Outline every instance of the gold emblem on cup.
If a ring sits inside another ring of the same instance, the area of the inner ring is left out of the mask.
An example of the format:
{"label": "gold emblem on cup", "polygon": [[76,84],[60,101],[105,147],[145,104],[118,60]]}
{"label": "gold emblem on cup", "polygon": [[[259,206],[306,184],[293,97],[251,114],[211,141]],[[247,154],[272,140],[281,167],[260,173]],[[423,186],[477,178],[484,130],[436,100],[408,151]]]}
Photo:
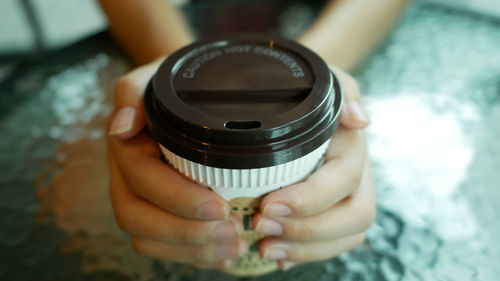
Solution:
{"label": "gold emblem on cup", "polygon": [[250,246],[248,254],[234,261],[233,262],[233,266],[225,270],[226,272],[237,275],[256,275],[268,273],[278,269],[278,262],[271,260],[262,258],[259,253],[258,248],[258,242],[266,236],[257,233],[253,228],[252,221],[255,216],[259,211],[259,206],[262,198],[246,197],[239,197],[231,200],[229,202],[232,212],[238,215],[242,220],[244,229],[243,236]]}

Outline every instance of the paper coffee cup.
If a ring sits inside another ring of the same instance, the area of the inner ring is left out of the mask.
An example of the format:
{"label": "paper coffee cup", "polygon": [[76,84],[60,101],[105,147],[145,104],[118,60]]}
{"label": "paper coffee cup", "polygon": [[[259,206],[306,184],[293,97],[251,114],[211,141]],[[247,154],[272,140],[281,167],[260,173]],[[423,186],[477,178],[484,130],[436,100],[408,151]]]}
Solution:
{"label": "paper coffee cup", "polygon": [[241,217],[244,225],[244,235],[251,246],[249,254],[237,260],[227,272],[238,275],[260,275],[277,269],[277,262],[260,258],[257,245],[261,237],[252,228],[252,218],[258,211],[262,195],[305,179],[318,167],[330,142],[330,138],[337,127],[342,101],[340,86],[335,76],[318,56],[298,43],[273,36],[252,34],[228,36],[194,43],[178,51],[165,60],[149,84],[145,94],[145,109],[150,132],[158,142],[167,162],[183,175],[211,189],[229,201],[233,211]]}

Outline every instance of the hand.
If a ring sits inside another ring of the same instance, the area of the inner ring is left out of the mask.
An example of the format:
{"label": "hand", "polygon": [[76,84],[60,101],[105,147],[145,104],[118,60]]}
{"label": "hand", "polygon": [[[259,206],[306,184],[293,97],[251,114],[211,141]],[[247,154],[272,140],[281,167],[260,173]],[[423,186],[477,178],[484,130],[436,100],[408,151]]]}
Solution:
{"label": "hand", "polygon": [[[121,228],[132,235],[134,248],[141,254],[170,261],[192,263],[200,267],[208,268],[229,266],[230,259],[245,255],[248,250],[248,244],[239,237],[243,227],[241,221],[235,216],[230,214],[228,203],[215,193],[184,178],[160,160],[161,154],[156,143],[147,132],[143,131],[145,120],[142,96],[147,83],[158,67],[162,59],[136,70],[122,78],[115,89],[115,113],[110,129],[109,154],[111,178],[110,193],[117,221]],[[350,147],[349,143],[336,145],[341,131],[350,132],[347,128],[355,129],[365,127],[368,123],[358,103],[359,91],[350,89],[356,85],[353,79],[340,72],[342,83],[350,83],[343,86],[347,90],[345,108],[341,116],[341,122],[345,128],[337,132],[334,143],[337,151],[341,147]],[[263,203],[264,208],[270,202],[269,198],[279,198],[279,192],[274,192],[267,196]],[[328,152],[330,158],[336,158],[338,163],[343,161],[332,150],[333,145]],[[269,238],[262,245],[261,250],[272,244],[273,240]],[[361,140],[362,153],[364,156],[364,144]],[[319,172],[326,170],[325,166],[315,174],[323,174]],[[266,209],[264,214],[268,215],[270,209]],[[299,211],[298,206],[289,206]],[[294,214],[290,214],[289,218],[294,218]]]}
{"label": "hand", "polygon": [[326,154],[326,163],[305,181],[270,193],[264,197],[260,207],[263,212],[257,216],[253,222],[257,232],[272,236],[265,239],[260,243],[259,250],[263,257],[280,261],[280,266],[284,271],[295,264],[328,259],[360,245],[364,240],[364,233],[373,222],[375,217],[375,191],[369,162],[366,156],[366,147],[364,133],[361,129],[367,126],[369,122],[359,103],[360,95],[358,87],[353,78],[336,68],[335,72],[343,88],[346,100],[341,117],[341,126],[334,135]]}
{"label": "hand", "polygon": [[132,236],[133,245],[137,252],[144,255],[170,261],[189,263],[206,268],[229,266],[229,261],[244,255],[249,250],[245,239],[239,238],[243,228],[242,222],[234,215],[230,215],[230,207],[224,199],[210,190],[187,179],[161,161],[161,154],[158,145],[144,129],[145,119],[143,104],[143,93],[149,80],[157,69],[163,58],[129,73],[119,81],[115,89],[115,108],[114,119],[110,127],[109,148],[109,160],[111,180],[110,185],[110,194],[117,222],[121,228]]}

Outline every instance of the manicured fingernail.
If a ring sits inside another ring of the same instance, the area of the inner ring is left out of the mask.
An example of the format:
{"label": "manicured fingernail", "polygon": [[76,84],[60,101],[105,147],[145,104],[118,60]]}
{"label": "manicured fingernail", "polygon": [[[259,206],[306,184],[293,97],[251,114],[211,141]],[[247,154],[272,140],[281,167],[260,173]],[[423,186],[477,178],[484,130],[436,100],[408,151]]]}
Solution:
{"label": "manicured fingernail", "polygon": [[109,135],[117,135],[126,132],[132,128],[132,127],[136,112],[136,109],[133,107],[124,107],[117,112],[111,124]]}
{"label": "manicured fingernail", "polygon": [[236,228],[234,224],[230,221],[225,221],[220,223],[215,227],[214,232],[214,236],[215,240],[219,240],[232,239],[237,237],[238,233]]}
{"label": "manicured fingernail", "polygon": [[240,240],[238,246],[238,253],[239,257],[241,257],[245,255],[246,253],[247,255],[248,249],[248,245],[244,240]]}
{"label": "manicured fingernail", "polygon": [[231,267],[233,264],[232,260],[227,259],[223,261],[222,264],[222,269],[226,269]]}
{"label": "manicured fingernail", "polygon": [[237,256],[237,251],[238,250],[234,249],[234,245],[231,243],[227,243],[220,245],[218,248],[218,254],[220,258],[226,259],[233,258]]}
{"label": "manicured fingernail", "polygon": [[369,123],[370,121],[362,106],[360,102],[354,100],[352,101],[348,101],[346,105],[347,106],[347,110],[349,114],[351,117],[360,121]]}
{"label": "manicured fingernail", "polygon": [[218,220],[225,220],[228,212],[219,204],[215,202],[207,202],[197,207],[197,217],[201,219]]}
{"label": "manicured fingernail", "polygon": [[278,222],[265,218],[261,218],[258,223],[256,227],[256,231],[259,233],[266,235],[274,235],[278,236],[283,234],[283,227]]}
{"label": "manicured fingernail", "polygon": [[282,271],[286,271],[290,269],[291,268],[296,265],[296,263],[289,261],[281,261],[280,263],[280,267]]}
{"label": "manicured fingernail", "polygon": [[288,258],[288,254],[287,253],[284,249],[274,248],[269,248],[267,249],[266,249],[264,254],[264,258],[274,260],[282,260]]}
{"label": "manicured fingernail", "polygon": [[246,245],[244,241],[238,241],[238,242],[237,246],[234,242],[226,243],[219,245],[217,250],[220,258],[227,259],[235,258],[243,256],[246,252]]}
{"label": "manicured fingernail", "polygon": [[264,210],[264,215],[268,216],[269,217],[277,217],[286,216],[292,213],[292,211],[288,206],[281,204],[271,204],[267,206],[266,206]]}
{"label": "manicured fingernail", "polygon": [[[228,218],[228,220],[232,222],[236,229],[238,237],[240,237],[243,232],[244,234],[244,228],[243,223],[241,219],[238,215],[234,214],[230,214]],[[230,212],[229,210],[228,212]]]}

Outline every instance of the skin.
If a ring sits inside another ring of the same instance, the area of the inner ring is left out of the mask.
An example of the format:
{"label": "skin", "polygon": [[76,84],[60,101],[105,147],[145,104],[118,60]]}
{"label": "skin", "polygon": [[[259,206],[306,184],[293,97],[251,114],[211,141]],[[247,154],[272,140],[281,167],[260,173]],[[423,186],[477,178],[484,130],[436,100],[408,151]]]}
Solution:
{"label": "skin", "polygon": [[[394,23],[410,0],[331,0],[326,3],[318,17],[308,30],[297,40],[317,53],[330,64],[348,71],[354,67],[373,50],[381,39],[390,31]],[[167,55],[195,39],[188,25],[180,12],[167,0],[128,0],[124,1],[108,0],[98,0],[108,19],[111,31],[118,41],[139,65],[150,62],[158,57]]]}
{"label": "skin", "polygon": [[110,29],[117,40],[139,65],[150,62],[158,57],[170,54],[179,48],[192,42],[194,38],[188,26],[180,12],[167,0],[128,0],[124,1],[108,0],[98,0],[108,19]]}
{"label": "skin", "polygon": [[[187,179],[161,161],[161,153],[157,144],[144,128],[144,110],[142,104],[142,97],[147,82],[159,66],[162,59],[137,69],[125,76],[118,82],[115,92],[116,111],[114,124],[122,111],[133,111],[133,118],[127,130],[109,136],[109,153],[111,177],[110,193],[117,221],[120,227],[131,235],[134,247],[139,254],[172,261],[190,263],[203,267],[228,267],[228,261],[246,254],[249,246],[240,236],[243,228],[242,222],[230,214],[229,205],[222,197]],[[263,211],[254,221],[257,231],[275,236],[263,240],[260,246],[262,256],[282,261],[282,268],[289,267],[291,263],[301,263],[331,258],[362,243],[366,229],[372,224],[375,214],[375,192],[366,152],[365,139],[363,129],[368,123],[345,110],[341,114],[341,126],[333,137],[332,144],[327,152],[327,162],[305,181],[268,194],[260,206]],[[347,74],[336,68],[335,72],[343,86],[346,98],[353,101],[360,97],[356,82]],[[269,233],[265,220],[275,222],[282,226],[282,233]],[[273,209],[272,204],[280,204],[288,207],[291,211],[286,215],[280,210]],[[278,257],[270,254],[277,249],[286,254]]]}
{"label": "skin", "polygon": [[383,38],[388,34],[410,0],[331,0],[326,3],[318,17],[309,29],[297,40],[314,51],[330,64],[345,70],[350,71],[360,62],[371,53]]}
{"label": "skin", "polygon": [[[217,194],[185,178],[161,161],[161,153],[157,144],[144,129],[145,120],[142,96],[147,83],[167,55],[192,41],[193,37],[179,12],[166,0],[129,0],[125,1],[99,0],[108,17],[113,34],[138,64],[149,63],[124,76],[114,88],[115,110],[112,116],[109,140],[110,194],[118,224],[123,230],[131,235],[134,247],[139,254],[171,261],[190,263],[203,268],[221,268],[230,266],[231,260],[248,253],[248,244],[240,237],[243,227],[241,222],[231,214],[228,203]],[[341,69],[351,69],[367,54],[388,31],[408,0],[339,0],[328,2],[317,20],[299,41],[314,50],[328,62],[338,66],[331,68],[338,77],[344,90],[345,103],[341,116],[341,126],[334,135],[326,156],[326,163],[305,181],[270,193],[264,197],[260,207],[263,212],[253,220],[255,230],[272,236],[262,241],[259,249],[262,256],[280,261],[281,268],[285,270],[297,264],[328,259],[360,245],[375,216],[375,190],[370,166],[366,153],[366,143],[363,129],[370,123],[360,103],[361,95],[356,81]]]}

